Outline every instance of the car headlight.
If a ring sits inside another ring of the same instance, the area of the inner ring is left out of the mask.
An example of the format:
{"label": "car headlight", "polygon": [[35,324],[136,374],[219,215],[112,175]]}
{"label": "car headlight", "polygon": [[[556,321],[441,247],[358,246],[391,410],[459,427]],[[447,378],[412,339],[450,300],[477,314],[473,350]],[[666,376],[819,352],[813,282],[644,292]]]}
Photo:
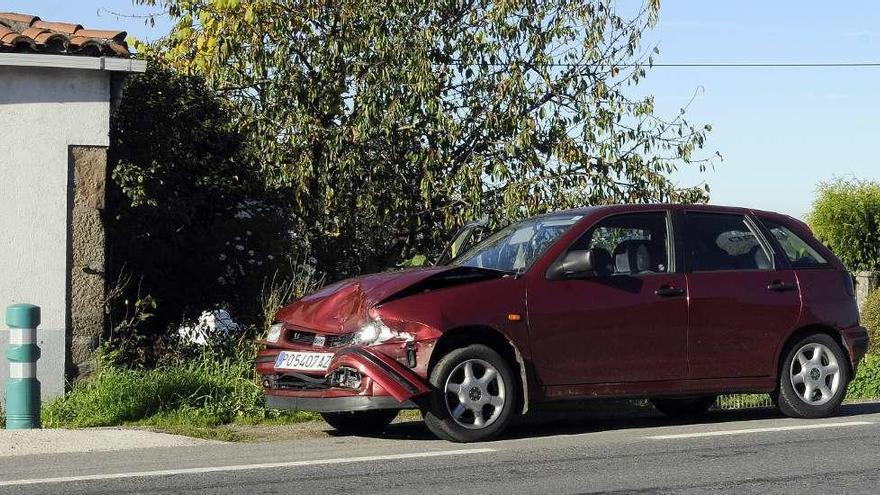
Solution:
{"label": "car headlight", "polygon": [[353,345],[374,345],[383,343],[396,338],[404,340],[413,340],[410,334],[393,330],[387,326],[380,320],[377,319],[367,323],[362,326],[354,333]]}
{"label": "car headlight", "polygon": [[269,327],[266,340],[271,343],[275,343],[279,340],[283,326],[283,323],[275,323]]}

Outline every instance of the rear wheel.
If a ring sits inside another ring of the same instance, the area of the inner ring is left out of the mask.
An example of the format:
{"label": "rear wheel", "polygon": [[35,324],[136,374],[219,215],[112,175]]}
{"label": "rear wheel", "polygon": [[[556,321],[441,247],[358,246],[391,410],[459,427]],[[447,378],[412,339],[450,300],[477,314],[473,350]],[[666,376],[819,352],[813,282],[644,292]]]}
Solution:
{"label": "rear wheel", "polygon": [[716,396],[703,396],[705,397],[687,398],[656,398],[650,400],[654,407],[665,415],[674,418],[695,418],[703,415],[715,404]]}
{"label": "rear wheel", "polygon": [[431,374],[430,381],[436,390],[430,396],[423,414],[427,427],[440,438],[456,442],[470,442],[486,440],[498,435],[511,422],[516,402],[516,388],[514,376],[508,363],[494,350],[484,345],[474,344],[469,346],[453,350],[438,361]]}
{"label": "rear wheel", "polygon": [[840,345],[832,338],[825,334],[817,333],[800,339],[789,347],[780,369],[777,396],[778,407],[783,414],[793,417],[808,418],[824,417],[833,414],[845,397],[847,386],[850,379],[850,373],[846,355]]}
{"label": "rear wheel", "polygon": [[320,413],[324,420],[332,427],[341,433],[370,433],[382,431],[385,428],[394,420],[399,411],[393,409],[387,410],[382,410],[376,410],[345,412]]}

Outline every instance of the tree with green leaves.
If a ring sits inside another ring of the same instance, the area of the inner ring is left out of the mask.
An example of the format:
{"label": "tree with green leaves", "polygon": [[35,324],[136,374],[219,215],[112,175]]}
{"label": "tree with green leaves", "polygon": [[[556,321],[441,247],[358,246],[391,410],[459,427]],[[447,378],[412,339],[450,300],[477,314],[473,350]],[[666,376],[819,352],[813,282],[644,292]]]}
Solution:
{"label": "tree with green leaves", "polygon": [[826,244],[852,271],[880,271],[880,182],[838,178],[828,182],[821,183],[818,187],[817,196],[808,217],[808,222],[819,240]]}
{"label": "tree with green leaves", "polygon": [[609,0],[138,0],[142,4],[161,5],[175,22],[171,33],[157,44],[136,48],[162,57],[180,71],[202,75],[214,89],[233,102],[235,122],[260,158],[263,177],[291,202],[302,235],[324,267],[336,276],[384,268],[416,253],[436,253],[457,223],[486,215],[499,222],[557,209],[604,202],[705,201],[705,189],[677,189],[669,174],[683,166],[705,168],[708,158],[700,153],[709,125],[690,125],[683,112],[666,119],[655,112],[653,97],[633,97],[630,90],[644,78],[656,51],[641,47],[642,32],[656,24],[660,0],[650,0],[630,16],[622,15]]}
{"label": "tree with green leaves", "polygon": [[182,75],[152,60],[146,73],[128,77],[124,89],[126,96],[113,111],[110,136],[111,182],[108,191],[108,228],[109,280],[113,285],[109,304],[112,338],[116,340],[148,335],[152,338],[183,321],[197,318],[202,311],[218,308],[229,309],[242,323],[252,323],[260,317],[260,291],[265,279],[286,266],[283,247],[289,241],[284,210],[273,205],[281,202],[266,186],[246,144],[246,137],[236,128],[229,102],[213,93],[199,77]]}

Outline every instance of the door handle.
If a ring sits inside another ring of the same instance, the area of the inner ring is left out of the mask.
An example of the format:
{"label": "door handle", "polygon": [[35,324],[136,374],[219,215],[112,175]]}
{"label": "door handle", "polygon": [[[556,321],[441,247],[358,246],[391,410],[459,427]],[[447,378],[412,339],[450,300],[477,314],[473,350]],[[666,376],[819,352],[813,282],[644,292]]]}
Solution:
{"label": "door handle", "polygon": [[778,292],[788,292],[797,290],[797,285],[793,284],[789,284],[778,280],[771,283],[767,287],[769,291]]}
{"label": "door handle", "polygon": [[685,290],[681,288],[677,288],[672,286],[663,286],[655,291],[655,295],[662,297],[676,297],[685,295]]}

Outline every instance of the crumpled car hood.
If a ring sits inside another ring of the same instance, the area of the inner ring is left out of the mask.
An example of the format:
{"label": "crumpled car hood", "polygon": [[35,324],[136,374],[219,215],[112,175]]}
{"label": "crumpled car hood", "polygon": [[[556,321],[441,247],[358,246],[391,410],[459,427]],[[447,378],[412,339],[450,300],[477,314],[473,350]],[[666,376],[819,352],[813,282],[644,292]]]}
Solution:
{"label": "crumpled car hood", "polygon": [[470,267],[437,266],[367,275],[340,281],[302,298],[281,309],[276,316],[276,320],[307,329],[325,333],[342,333],[353,332],[362,324],[370,319],[370,309],[386,301],[447,287],[503,277],[505,272]]}

